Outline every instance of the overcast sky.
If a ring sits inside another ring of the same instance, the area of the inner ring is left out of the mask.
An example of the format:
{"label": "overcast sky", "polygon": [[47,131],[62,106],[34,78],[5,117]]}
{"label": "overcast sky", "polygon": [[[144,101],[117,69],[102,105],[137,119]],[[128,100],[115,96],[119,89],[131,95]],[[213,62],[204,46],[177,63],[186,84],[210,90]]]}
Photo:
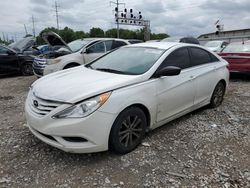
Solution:
{"label": "overcast sky", "polygon": [[[151,30],[156,33],[163,32],[170,34],[172,36],[197,36],[204,33],[215,32],[215,27],[214,23],[219,19],[224,26],[225,30],[250,28],[250,0],[118,0],[125,3],[128,9],[132,8],[136,12],[141,11],[144,18],[151,21]],[[13,1],[1,0],[0,5],[1,9],[0,14],[0,37],[4,33],[10,38],[14,37],[19,38],[25,34],[23,23],[26,24],[29,33],[32,33],[32,27],[31,16],[33,15],[35,19],[35,26],[37,35],[43,28],[52,26],[56,27],[56,22],[55,13],[53,10],[54,0],[15,0]],[[93,27],[100,27],[106,30],[115,27],[113,10],[114,6],[110,6],[109,0],[57,0],[59,6],[59,16],[60,28],[67,26],[75,30],[82,30],[86,32]],[[124,5],[120,5],[120,9],[124,9]],[[137,29],[137,27],[130,27],[130,29]],[[129,27],[121,26],[124,29]]]}

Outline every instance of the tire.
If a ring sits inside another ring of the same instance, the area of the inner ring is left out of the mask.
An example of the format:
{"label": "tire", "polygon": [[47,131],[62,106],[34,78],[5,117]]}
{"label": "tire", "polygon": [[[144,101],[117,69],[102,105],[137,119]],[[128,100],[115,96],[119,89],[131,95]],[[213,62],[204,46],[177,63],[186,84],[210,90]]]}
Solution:
{"label": "tire", "polygon": [[79,64],[73,63],[67,65],[62,69],[67,69],[72,68],[78,66],[79,66]]}
{"label": "tire", "polygon": [[223,101],[225,92],[225,87],[224,83],[220,81],[216,86],[213,92],[210,102],[210,106],[211,108],[215,108],[221,105]]}
{"label": "tire", "polygon": [[21,74],[25,76],[29,76],[35,74],[33,72],[33,68],[32,63],[24,63],[21,67]]}
{"label": "tire", "polygon": [[109,146],[111,150],[115,152],[120,154],[124,154],[130,152],[136,148],[142,141],[145,135],[146,125],[147,127],[147,122],[146,117],[144,113],[140,108],[136,107],[133,107],[126,109],[119,114],[114,123],[111,130],[109,140]]}

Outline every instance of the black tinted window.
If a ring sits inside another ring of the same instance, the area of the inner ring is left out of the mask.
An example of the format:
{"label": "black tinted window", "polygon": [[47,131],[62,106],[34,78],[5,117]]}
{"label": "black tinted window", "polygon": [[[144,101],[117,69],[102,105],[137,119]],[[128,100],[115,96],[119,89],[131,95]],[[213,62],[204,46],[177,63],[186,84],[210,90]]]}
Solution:
{"label": "black tinted window", "polygon": [[119,47],[127,45],[125,42],[121,41],[113,41],[113,44],[112,49],[115,49]]}
{"label": "black tinted window", "polygon": [[210,55],[210,53],[204,50],[199,48],[194,48],[192,47],[190,48],[192,56],[192,62],[191,60],[192,66],[200,65],[212,62]]}
{"label": "black tinted window", "polygon": [[212,62],[216,62],[220,60],[217,58],[217,57],[210,53],[211,61]]}
{"label": "black tinted window", "polygon": [[187,48],[181,48],[176,50],[169,55],[168,56],[163,62],[160,66],[159,69],[161,69],[167,66],[175,66],[180,68],[183,69],[190,67],[190,60],[189,53]]}

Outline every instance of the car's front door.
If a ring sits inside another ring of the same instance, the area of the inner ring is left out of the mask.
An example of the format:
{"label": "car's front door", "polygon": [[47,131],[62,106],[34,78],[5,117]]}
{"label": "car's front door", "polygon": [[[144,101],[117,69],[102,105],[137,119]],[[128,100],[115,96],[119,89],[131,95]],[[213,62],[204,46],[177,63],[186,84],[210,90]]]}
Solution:
{"label": "car's front door", "polygon": [[156,83],[157,91],[157,98],[156,98],[158,106],[157,115],[157,124],[160,124],[165,121],[174,116],[186,111],[193,106],[194,99],[195,95],[195,91],[193,79],[193,72],[189,69],[190,65],[190,58],[188,50],[185,46],[182,48],[178,49],[171,53],[163,62],[160,66],[159,69],[163,68],[167,66],[176,66],[182,69],[180,74],[176,76],[169,76],[157,78],[157,85]]}
{"label": "car's front door", "polygon": [[101,42],[98,42],[94,44],[87,48],[83,56],[84,56],[84,60],[85,64],[88,63],[93,60],[99,57],[105,53],[106,52],[105,47],[104,41],[99,41]]}
{"label": "car's front door", "polygon": [[0,74],[7,74],[15,72],[19,70],[18,62],[18,58],[16,54],[8,49],[2,46],[0,46]]}

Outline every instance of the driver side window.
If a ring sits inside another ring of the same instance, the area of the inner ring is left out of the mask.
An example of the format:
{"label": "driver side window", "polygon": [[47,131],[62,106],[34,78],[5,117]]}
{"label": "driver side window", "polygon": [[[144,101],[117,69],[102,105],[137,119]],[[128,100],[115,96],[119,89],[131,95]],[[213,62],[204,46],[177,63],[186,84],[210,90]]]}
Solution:
{"label": "driver side window", "polygon": [[97,43],[92,46],[89,48],[88,49],[88,53],[104,53],[105,51],[105,49],[104,42],[99,42],[101,43]]}
{"label": "driver side window", "polygon": [[188,50],[186,47],[184,47],[176,50],[169,54],[166,58],[162,63],[159,68],[159,70],[165,67],[170,66],[175,66],[180,68],[183,69],[190,67],[190,58]]}

